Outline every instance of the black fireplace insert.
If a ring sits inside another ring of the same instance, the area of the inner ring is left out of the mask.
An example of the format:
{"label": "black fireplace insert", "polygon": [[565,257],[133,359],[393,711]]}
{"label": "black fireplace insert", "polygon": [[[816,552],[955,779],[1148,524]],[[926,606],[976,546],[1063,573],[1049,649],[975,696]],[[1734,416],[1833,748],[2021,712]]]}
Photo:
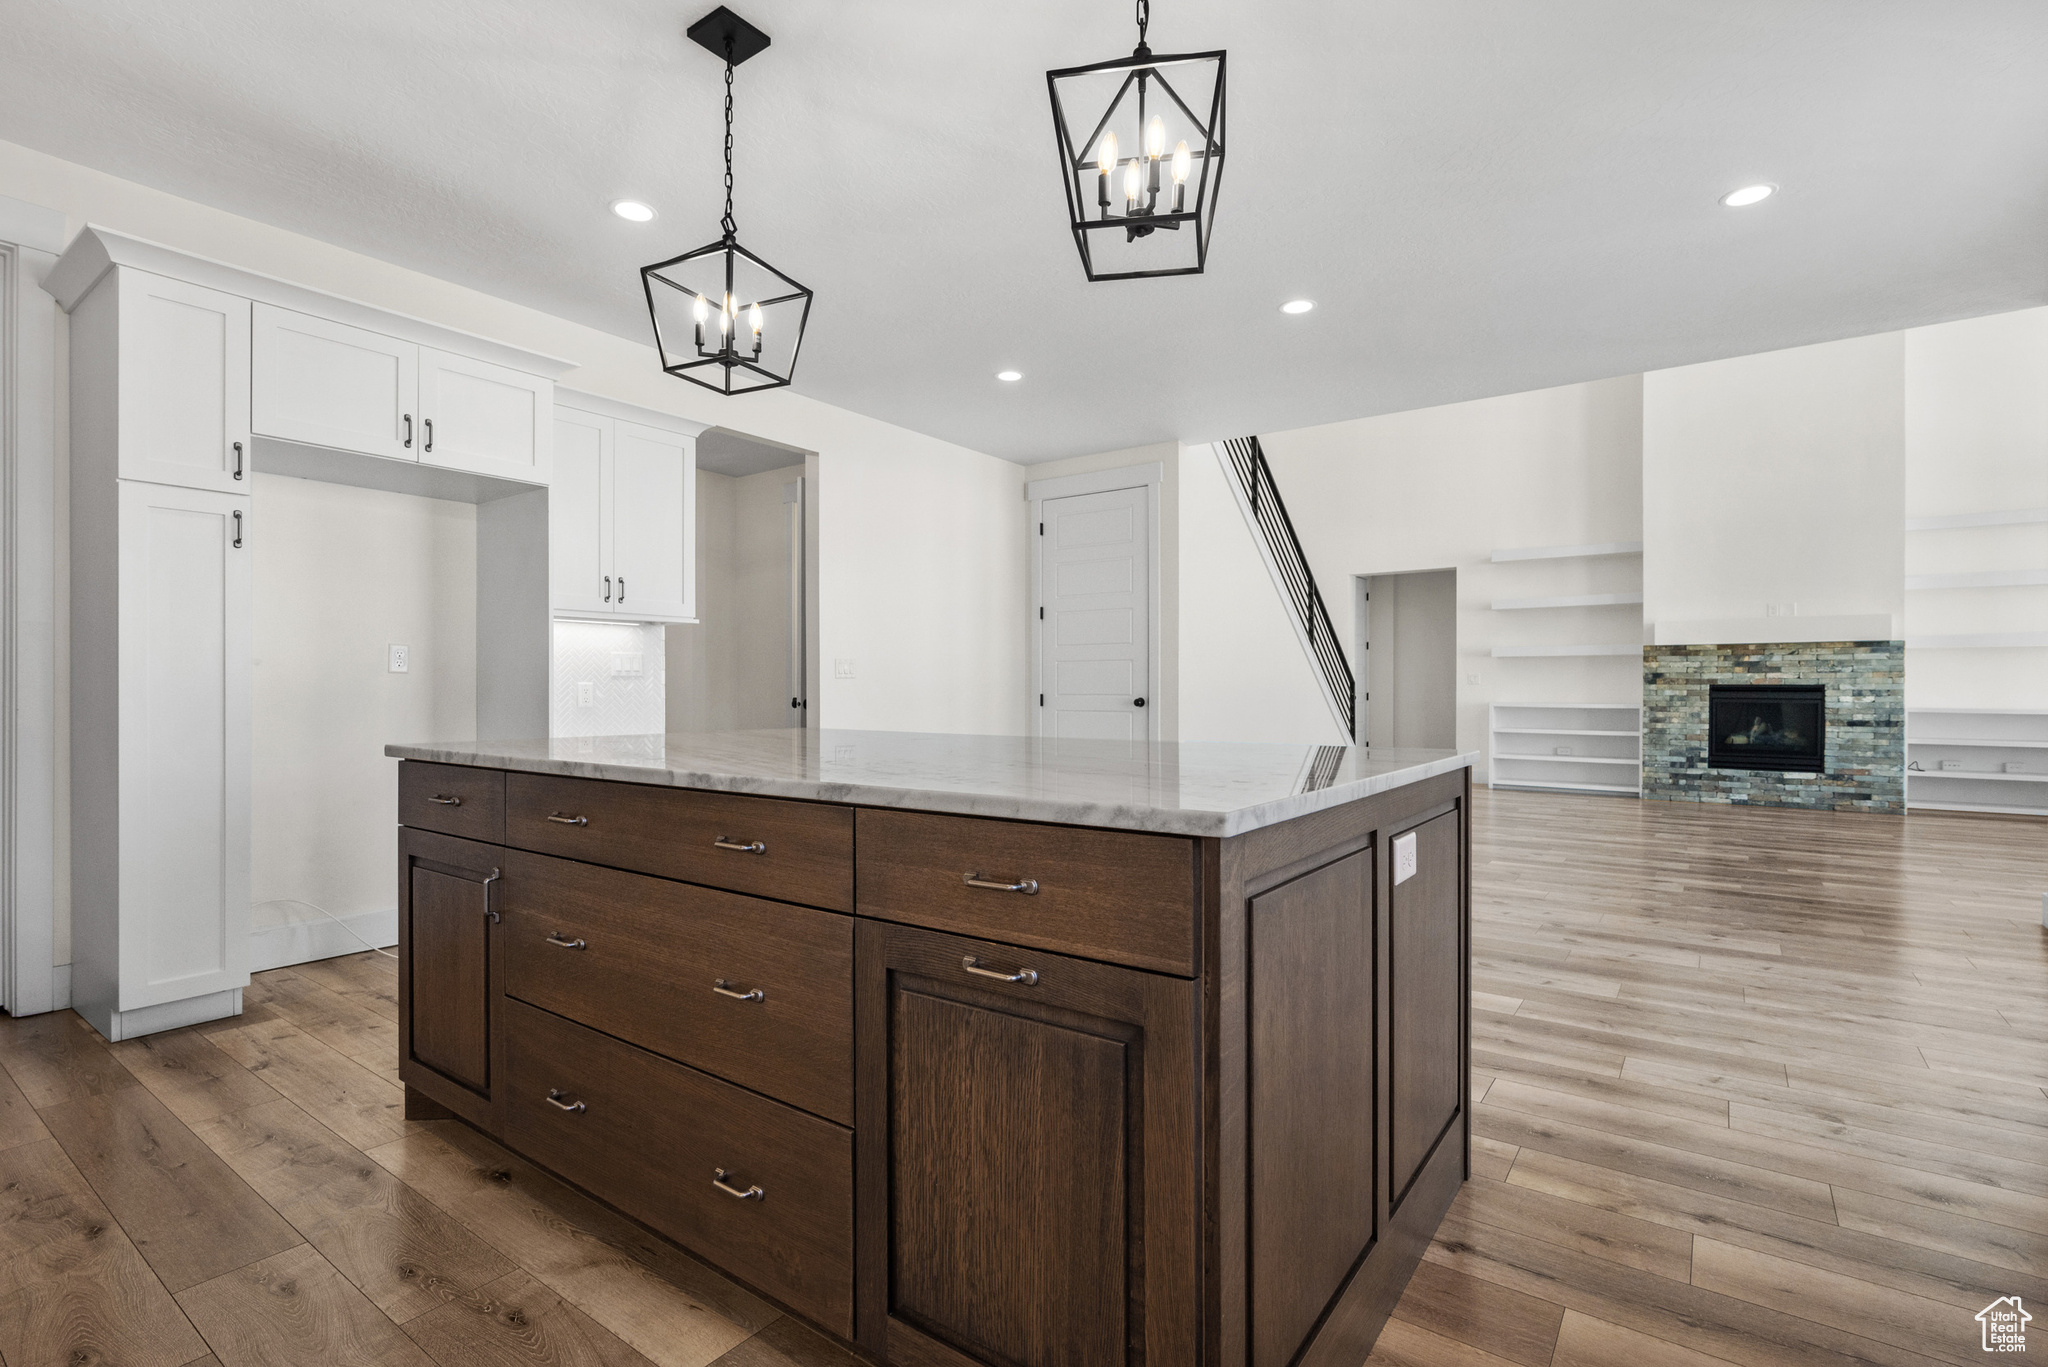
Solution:
{"label": "black fireplace insert", "polygon": [[1824,768],[1824,688],[1817,686],[1783,685],[1710,685],[1708,766],[1719,769],[1771,770],[1785,772],[1822,772]]}

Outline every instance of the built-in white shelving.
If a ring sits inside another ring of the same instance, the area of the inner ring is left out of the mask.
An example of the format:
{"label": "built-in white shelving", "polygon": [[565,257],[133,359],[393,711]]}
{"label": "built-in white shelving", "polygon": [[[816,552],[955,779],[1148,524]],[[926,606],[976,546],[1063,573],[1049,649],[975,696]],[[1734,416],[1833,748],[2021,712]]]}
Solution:
{"label": "built-in white shelving", "polygon": [[2048,523],[2048,509],[2008,510],[1909,518],[1905,521],[1905,531],[1942,530],[1981,527]]}
{"label": "built-in white shelving", "polygon": [[2048,816],[2048,710],[1942,709],[1914,708],[1907,713],[1907,805],[1912,809],[1983,812]]}
{"label": "built-in white shelving", "polygon": [[1640,796],[1641,709],[1633,703],[1566,703],[1495,703],[1490,708],[1490,787],[1591,792]]}
{"label": "built-in white shelving", "polygon": [[1496,563],[1514,561],[1597,557],[1641,553],[1644,543],[1639,542],[1603,543],[1584,545],[1496,549],[1491,554],[1491,560]]}
{"label": "built-in white shelving", "polygon": [[2048,647],[2048,631],[1931,635],[1907,635],[1904,645],[1913,649],[2027,648]]}
{"label": "built-in white shelving", "polygon": [[1490,607],[1496,611],[1503,611],[1623,605],[1640,605],[1643,601],[1643,593],[1609,593],[1520,598],[1494,600]]}
{"label": "built-in white shelving", "polygon": [[1984,571],[1907,576],[1904,586],[1909,590],[2010,587],[2048,585],[2048,569],[2023,569],[2017,570]]}
{"label": "built-in white shelving", "polygon": [[1640,656],[1642,648],[1640,644],[1611,643],[1607,644],[1567,645],[1493,646],[1490,653],[1494,658],[1593,656]]}

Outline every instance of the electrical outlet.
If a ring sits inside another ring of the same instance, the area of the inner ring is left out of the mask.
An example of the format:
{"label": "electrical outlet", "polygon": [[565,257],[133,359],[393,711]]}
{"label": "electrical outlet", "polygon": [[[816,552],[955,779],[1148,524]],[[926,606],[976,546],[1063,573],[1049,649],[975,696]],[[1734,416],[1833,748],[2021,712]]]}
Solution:
{"label": "electrical outlet", "polygon": [[1937,761],[1939,771],[1952,771],[1961,770],[1963,766],[1961,760],[1947,759]]}
{"label": "electrical outlet", "polygon": [[1568,757],[1573,754],[1573,747],[1569,746],[1556,746],[1554,749],[1554,755]]}
{"label": "electrical outlet", "polygon": [[588,681],[580,681],[577,685],[577,704],[579,708],[591,708],[595,706],[595,689],[594,682]]}
{"label": "electrical outlet", "polygon": [[1413,831],[1396,837],[1393,842],[1394,870],[1393,882],[1398,885],[1412,878],[1417,871],[1417,836]]}
{"label": "electrical outlet", "polygon": [[1468,685],[1478,685],[1481,681],[1481,675],[1477,672],[1468,672],[1466,676],[1466,681]]}
{"label": "electrical outlet", "polygon": [[855,662],[853,658],[839,657],[834,659],[834,678],[839,679],[855,679]]}
{"label": "electrical outlet", "polygon": [[404,644],[390,644],[388,670],[393,673],[405,673],[409,671],[410,647]]}
{"label": "electrical outlet", "polygon": [[1766,616],[1771,617],[1796,617],[1797,609],[1797,602],[1773,602],[1766,605]]}
{"label": "electrical outlet", "polygon": [[2021,762],[2003,762],[2002,771],[2009,774],[2017,774],[2027,772]]}

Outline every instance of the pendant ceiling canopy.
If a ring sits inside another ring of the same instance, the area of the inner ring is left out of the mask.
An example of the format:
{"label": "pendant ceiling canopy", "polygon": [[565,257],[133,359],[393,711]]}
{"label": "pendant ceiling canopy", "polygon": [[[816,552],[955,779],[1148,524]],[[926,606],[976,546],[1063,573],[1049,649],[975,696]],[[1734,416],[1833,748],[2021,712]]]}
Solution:
{"label": "pendant ceiling canopy", "polygon": [[813,293],[738,242],[733,211],[733,75],[735,67],[769,47],[769,37],[722,5],[690,27],[687,36],[725,61],[724,211],[719,240],[642,269],[641,277],[664,372],[729,395],[789,385],[793,375]]}
{"label": "pendant ceiling canopy", "polygon": [[1224,154],[1225,52],[1155,55],[1146,41],[1150,0],[1137,0],[1138,45],[1130,57],[1047,72],[1071,230],[1090,281],[1200,273],[1205,268]]}

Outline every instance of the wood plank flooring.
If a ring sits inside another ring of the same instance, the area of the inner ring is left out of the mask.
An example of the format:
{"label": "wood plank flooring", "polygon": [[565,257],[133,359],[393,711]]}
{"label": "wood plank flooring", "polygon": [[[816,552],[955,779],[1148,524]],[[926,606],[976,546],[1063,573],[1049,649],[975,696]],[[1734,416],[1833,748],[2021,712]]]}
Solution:
{"label": "wood plank flooring", "polygon": [[[1475,803],[1475,1170],[1370,1359],[1383,1367],[1790,1367],[1965,1362],[1980,1354],[1973,1314],[2001,1294],[2048,1302],[2048,935],[2037,922],[2048,877],[2048,823],[1943,816],[1885,817],[1715,808],[1533,793],[1478,793]],[[71,1012],[0,1022],[0,1363],[214,1367],[381,1364],[415,1367],[853,1367],[850,1356],[714,1272],[454,1122],[404,1122],[396,1083],[395,964],[367,954],[258,975],[242,1018],[109,1046]]]}
{"label": "wood plank flooring", "polygon": [[2039,922],[2048,880],[2048,822],[1914,814],[1908,818],[1717,807],[1506,791],[1476,794],[1474,832],[1474,1170],[1369,1361],[1389,1367],[1680,1367],[1959,1363],[1982,1358],[1975,1313],[2003,1294],[2048,1301],[2048,936]]}

